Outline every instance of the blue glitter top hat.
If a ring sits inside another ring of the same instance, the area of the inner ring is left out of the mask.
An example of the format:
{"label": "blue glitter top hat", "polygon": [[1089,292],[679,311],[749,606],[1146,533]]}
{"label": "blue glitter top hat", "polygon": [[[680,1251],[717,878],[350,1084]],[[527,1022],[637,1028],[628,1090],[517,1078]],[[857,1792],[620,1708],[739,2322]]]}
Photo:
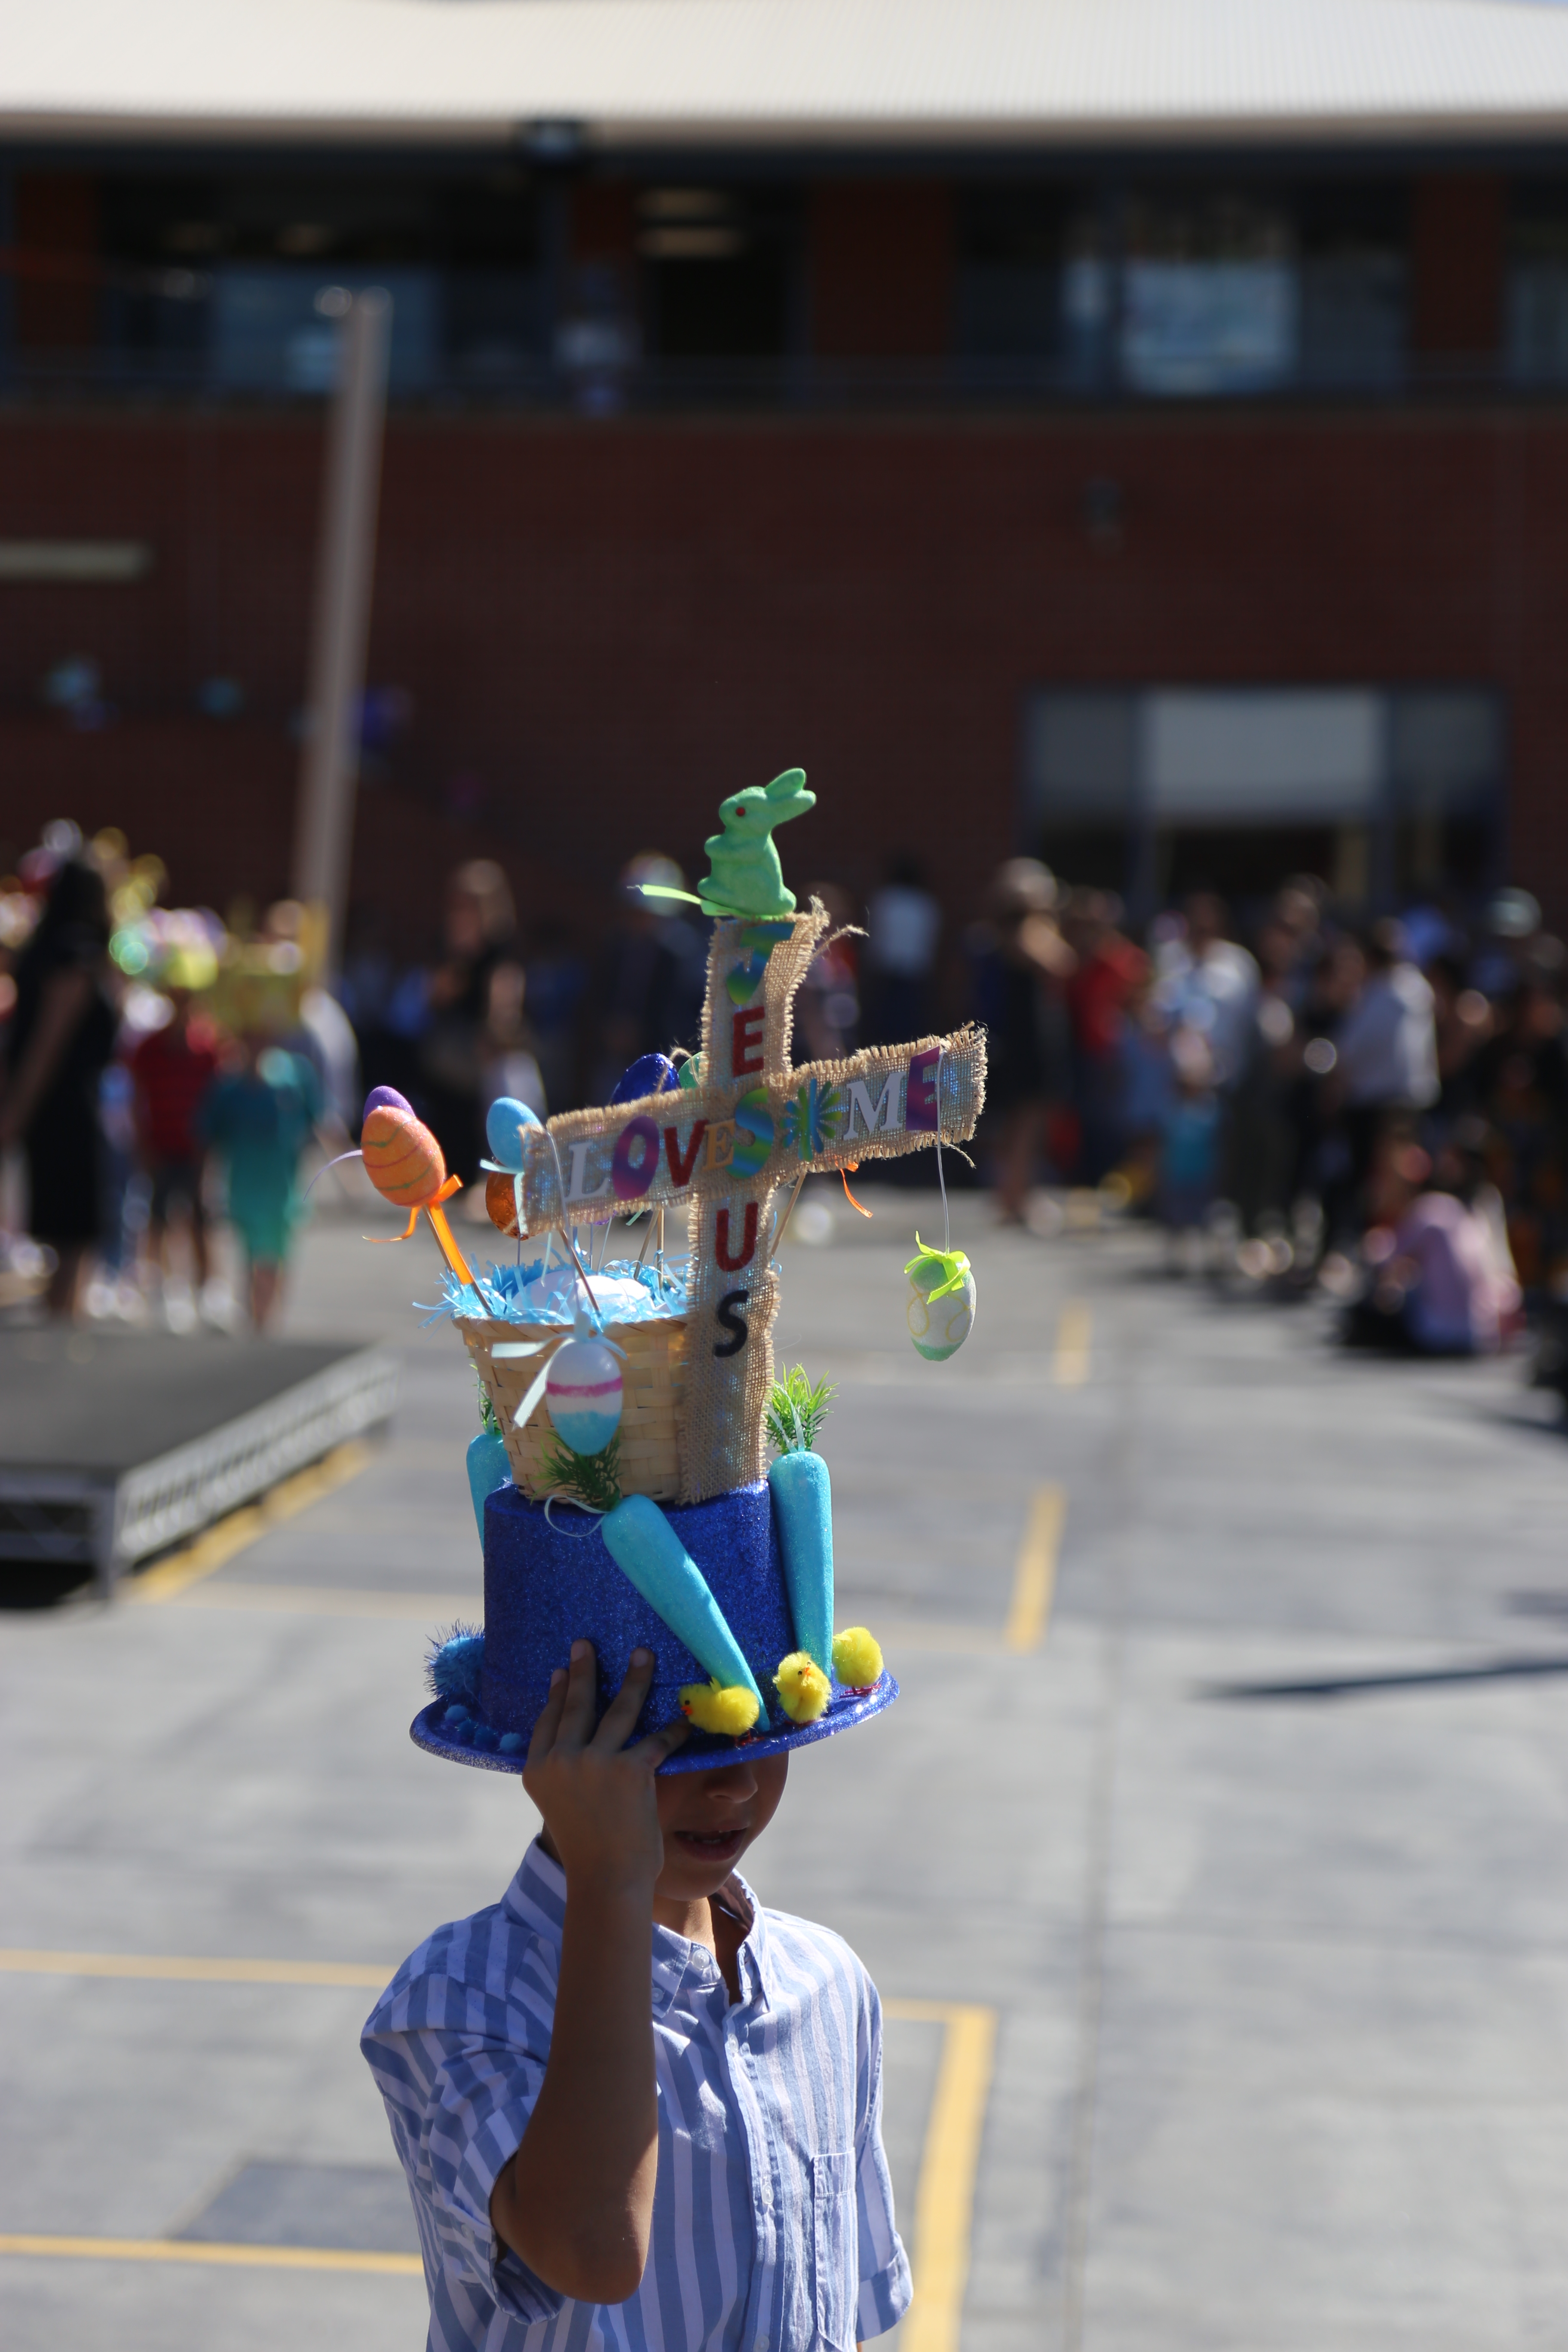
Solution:
{"label": "blue glitter top hat", "polygon": [[[535,1504],[509,1483],[489,1495],[485,1508],[485,1626],[482,1639],[458,1633],[435,1652],[430,1669],[437,1695],[415,1721],[413,1738],[431,1752],[489,1769],[521,1770],[531,1729],[548,1696],[552,1671],[567,1661],[574,1640],[585,1637],[595,1643],[601,1711],[620,1685],[637,1646],[653,1653],[654,1675],[637,1729],[638,1736],[701,1704],[714,1679],[610,1554],[600,1522],[569,1509]],[[756,1681],[770,1678],[798,1646],[771,1487],[760,1481],[701,1503],[660,1514],[708,1590]],[[794,1721],[770,1687],[765,1716],[740,1704],[745,1754],[761,1757],[821,1738],[879,1712],[897,1696],[897,1682],[881,1665],[868,1686],[853,1687],[831,1678],[831,1651],[825,1702],[806,1721]],[[689,1737],[661,1769],[678,1771],[706,1768],[736,1753],[736,1736],[705,1729],[695,1719]]]}
{"label": "blue glitter top hat", "polygon": [[[650,1054],[631,1067],[608,1107],[542,1120],[521,1102],[491,1105],[486,1204],[493,1225],[518,1243],[515,1265],[469,1268],[439,1205],[452,1191],[437,1146],[408,1107],[380,1095],[371,1179],[416,1223],[423,1207],[447,1260],[447,1303],[481,1380],[486,1426],[469,1448],[469,1477],[484,1553],[485,1624],[439,1640],[430,1656],[431,1698],[412,1725],[416,1744],[457,1762],[519,1773],[554,1671],[584,1638],[595,1649],[602,1711],[640,1645],[656,1660],[638,1733],[685,1714],[691,1733],[661,1769],[679,1772],[805,1745],[862,1722],[891,1703],[899,1689],[868,1628],[835,1628],[830,1475],[815,1444],[832,1391],[797,1370],[777,1379],[771,1343],[780,1289],[775,1255],[806,1175],[937,1146],[971,1137],[984,1102],[984,1037],[973,1030],[795,1067],[790,1059],[794,999],[828,927],[819,901],[799,913],[780,872],[773,830],[814,804],[801,771],[724,802],[710,875],[691,901],[714,921],[700,1050],[681,1062]],[[960,1254],[926,1252],[915,1259],[907,1305],[911,1338],[927,1357],[952,1353],[973,1320],[974,1286]],[[666,1254],[669,1210],[684,1216],[686,1250]],[[692,894],[646,885],[655,900]]]}

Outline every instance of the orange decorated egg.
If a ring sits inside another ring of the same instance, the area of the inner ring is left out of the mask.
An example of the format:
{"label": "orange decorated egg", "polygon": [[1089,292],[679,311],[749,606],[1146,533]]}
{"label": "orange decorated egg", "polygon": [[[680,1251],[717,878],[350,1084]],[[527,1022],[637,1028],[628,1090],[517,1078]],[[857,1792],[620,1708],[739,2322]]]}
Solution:
{"label": "orange decorated egg", "polygon": [[368,1110],[362,1131],[361,1147],[367,1173],[378,1192],[395,1206],[412,1210],[433,1202],[447,1181],[444,1156],[435,1136],[411,1111],[379,1103]]}
{"label": "orange decorated egg", "polygon": [[486,1212],[492,1224],[503,1234],[514,1237],[519,1232],[516,1200],[516,1187],[511,1174],[493,1172],[487,1178],[485,1198]]}

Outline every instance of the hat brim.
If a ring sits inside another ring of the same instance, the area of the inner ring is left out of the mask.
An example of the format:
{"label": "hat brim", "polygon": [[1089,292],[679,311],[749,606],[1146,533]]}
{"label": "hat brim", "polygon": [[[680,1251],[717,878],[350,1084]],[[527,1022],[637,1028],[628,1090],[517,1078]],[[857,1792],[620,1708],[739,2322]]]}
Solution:
{"label": "hat brim", "polygon": [[[709,1769],[737,1760],[756,1760],[811,1745],[867,1721],[890,1705],[900,1695],[897,1680],[886,1669],[877,1685],[864,1691],[836,1686],[827,1710],[816,1721],[741,1741],[692,1729],[686,1742],[659,1767],[661,1774]],[[416,1717],[409,1734],[414,1744],[434,1756],[478,1769],[521,1776],[526,1760],[526,1747],[510,1754],[457,1742],[447,1736],[441,1723],[448,1702],[436,1698]]]}

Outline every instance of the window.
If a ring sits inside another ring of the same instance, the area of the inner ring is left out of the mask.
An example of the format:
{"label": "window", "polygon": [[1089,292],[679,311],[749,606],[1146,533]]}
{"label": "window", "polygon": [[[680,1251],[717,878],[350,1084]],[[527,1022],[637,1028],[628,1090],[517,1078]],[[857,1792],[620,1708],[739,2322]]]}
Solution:
{"label": "window", "polygon": [[1432,887],[1480,888],[1489,879],[1497,847],[1505,766],[1500,699],[1488,688],[1463,685],[1397,689],[1350,685],[1261,688],[1164,688],[1044,690],[1032,698],[1025,718],[1026,839],[1068,878],[1124,888],[1139,912],[1204,878],[1242,895],[1269,890],[1291,869],[1372,878],[1383,893],[1405,896]]}
{"label": "window", "polygon": [[392,393],[417,393],[428,388],[435,375],[439,352],[440,288],[435,270],[399,267],[327,268],[283,263],[226,263],[214,273],[210,351],[212,379],[225,390],[327,394],[335,383],[340,331],[335,322],[337,295],[374,285],[386,289],[394,302],[387,383]]}
{"label": "window", "polygon": [[1300,308],[1301,375],[1309,385],[1358,387],[1394,384],[1402,374],[1406,340],[1409,289],[1407,205],[1404,186],[1394,183],[1318,182],[1302,188],[1298,213],[1301,285]]}
{"label": "window", "polygon": [[1148,393],[1190,395],[1272,389],[1294,375],[1300,345],[1300,291],[1290,218],[1282,205],[1243,194],[1168,188],[1136,192],[1127,205],[1120,346],[1121,372],[1130,388]]}
{"label": "window", "polygon": [[1062,277],[1071,198],[1065,186],[1003,184],[963,189],[958,198],[955,346],[961,356],[981,360],[1047,361],[1057,357],[1062,341]]}
{"label": "window", "polygon": [[1125,890],[1137,811],[1137,697],[1124,692],[1057,691],[1035,696],[1026,715],[1025,765],[1029,809],[1029,844],[1052,866],[1079,884]]}
{"label": "window", "polygon": [[1390,698],[1390,778],[1395,835],[1393,860],[1398,887],[1412,893],[1451,884],[1474,889],[1490,879],[1496,845],[1497,815],[1504,780],[1505,751],[1501,708],[1496,696],[1478,689],[1436,688],[1399,692]]}
{"label": "window", "polygon": [[544,342],[536,189],[521,168],[509,167],[457,180],[279,172],[232,177],[153,174],[110,177],[102,184],[106,340],[113,351],[135,359],[186,355],[184,363],[221,387],[259,393],[324,392],[331,382],[335,346],[329,289],[384,285],[395,300],[389,377],[394,393],[422,393],[447,369],[462,383],[502,381],[537,361]]}
{"label": "window", "polygon": [[1363,688],[1247,690],[1166,689],[1141,697],[1140,761],[1145,806],[1158,822],[1198,824],[1364,821],[1376,812],[1385,762],[1383,698]]}
{"label": "window", "polygon": [[790,347],[791,263],[798,243],[796,205],[780,191],[669,185],[645,189],[637,199],[636,244],[647,283],[649,341],[658,356],[675,359],[758,359],[782,356]]}
{"label": "window", "polygon": [[440,184],[433,192],[433,243],[443,269],[443,342],[448,368],[460,383],[476,386],[503,383],[540,362],[545,343],[544,292],[537,190],[531,177],[520,168],[506,167],[470,180]]}
{"label": "window", "polygon": [[1508,261],[1506,332],[1509,372],[1522,383],[1557,383],[1568,376],[1568,179],[1539,179],[1518,183],[1511,191]]}

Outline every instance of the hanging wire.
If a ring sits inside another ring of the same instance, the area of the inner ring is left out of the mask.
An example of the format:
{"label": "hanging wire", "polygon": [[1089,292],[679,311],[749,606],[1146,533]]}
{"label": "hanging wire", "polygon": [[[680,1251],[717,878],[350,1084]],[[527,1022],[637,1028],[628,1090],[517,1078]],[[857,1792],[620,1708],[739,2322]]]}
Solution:
{"label": "hanging wire", "polygon": [[329,1171],[341,1165],[344,1161],[351,1159],[363,1159],[363,1150],[356,1148],[324,1162],[312,1177],[305,1187],[301,1198],[308,1198],[314,1186]]}
{"label": "hanging wire", "polygon": [[944,1048],[939,1050],[934,1085],[937,1121],[935,1142],[939,1182],[944,1215],[943,1253],[951,1252],[951,1224],[949,1202],[945,1186],[942,1158],[941,1083]]}
{"label": "hanging wire", "polygon": [[551,1517],[552,1506],[557,1500],[568,1503],[575,1509],[597,1518],[606,1515],[604,1509],[588,1502],[580,1496],[567,1490],[558,1488],[551,1491],[544,1503],[544,1516],[546,1522],[555,1533],[572,1535],[575,1538],[594,1532],[590,1530],[575,1531],[557,1525]]}
{"label": "hanging wire", "polygon": [[601,1311],[587,1272],[579,1251],[574,1228],[570,1231],[563,1227],[563,1234],[593,1308],[595,1318],[602,1321]]}
{"label": "hanging wire", "polygon": [[601,1319],[598,1303],[578,1250],[574,1232],[566,1223],[566,1190],[556,1140],[551,1129],[546,1126],[544,1131],[550,1143],[555,1166],[562,1212],[561,1230],[563,1241],[574,1264],[596,1318]]}
{"label": "hanging wire", "polygon": [[802,1191],[808,1171],[803,1169],[795,1182],[788,1202],[776,1223],[769,1250],[769,1264],[775,1257]]}

